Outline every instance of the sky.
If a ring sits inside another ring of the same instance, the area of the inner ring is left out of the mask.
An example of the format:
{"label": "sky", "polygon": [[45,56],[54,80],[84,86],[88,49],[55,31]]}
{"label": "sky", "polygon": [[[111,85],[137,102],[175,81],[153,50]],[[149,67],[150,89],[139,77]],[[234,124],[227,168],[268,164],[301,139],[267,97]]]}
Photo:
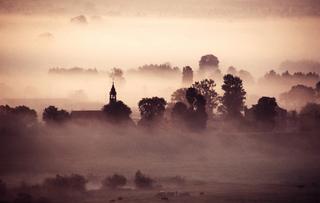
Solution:
{"label": "sky", "polygon": [[[207,54],[215,54],[220,60],[222,69],[232,66],[248,70],[258,77],[264,74],[268,70],[277,68],[282,61],[306,59],[320,60],[319,47],[320,25],[319,21],[320,9],[320,3],[316,0],[297,1],[276,0],[204,0],[200,1],[190,0],[165,0],[161,1],[133,0],[128,1],[122,0],[91,1],[79,0],[64,1],[60,0],[0,0],[0,73],[40,71],[44,72],[53,67],[63,67],[67,68],[75,66],[105,70],[116,67],[126,70],[150,63],[160,63],[169,62],[173,65],[181,67],[188,65],[197,70],[200,56]],[[84,14],[87,24],[72,23],[70,19]]]}

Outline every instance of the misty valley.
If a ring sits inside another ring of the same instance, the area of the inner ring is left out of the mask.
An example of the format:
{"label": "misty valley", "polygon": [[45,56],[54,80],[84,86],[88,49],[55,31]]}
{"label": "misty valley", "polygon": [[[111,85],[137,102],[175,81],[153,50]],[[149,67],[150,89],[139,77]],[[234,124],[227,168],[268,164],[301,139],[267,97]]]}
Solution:
{"label": "misty valley", "polygon": [[0,0],[0,203],[156,203],[160,202],[185,203],[320,203],[320,32],[320,4],[317,0],[163,0]]}

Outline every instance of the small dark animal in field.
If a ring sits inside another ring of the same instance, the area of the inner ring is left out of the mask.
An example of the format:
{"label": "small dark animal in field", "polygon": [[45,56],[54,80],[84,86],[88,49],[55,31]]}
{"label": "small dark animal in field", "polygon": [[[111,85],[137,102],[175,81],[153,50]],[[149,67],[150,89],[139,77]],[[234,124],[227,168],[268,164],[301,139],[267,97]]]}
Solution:
{"label": "small dark animal in field", "polygon": [[165,201],[169,201],[169,198],[167,197],[161,197],[161,200]]}
{"label": "small dark animal in field", "polygon": [[201,195],[202,195],[206,194],[203,192],[198,193]]}
{"label": "small dark animal in field", "polygon": [[118,200],[123,200],[123,197],[118,197]]}
{"label": "small dark animal in field", "polygon": [[117,201],[113,199],[108,202],[113,202]]}
{"label": "small dark animal in field", "polygon": [[297,185],[297,188],[302,189],[306,186],[302,184],[299,185]]}

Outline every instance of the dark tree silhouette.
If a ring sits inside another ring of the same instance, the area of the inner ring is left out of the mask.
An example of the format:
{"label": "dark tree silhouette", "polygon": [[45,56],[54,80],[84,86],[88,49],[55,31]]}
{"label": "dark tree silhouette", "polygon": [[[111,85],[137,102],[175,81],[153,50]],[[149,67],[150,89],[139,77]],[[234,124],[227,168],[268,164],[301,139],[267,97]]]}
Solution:
{"label": "dark tree silhouette", "polygon": [[60,110],[54,106],[50,106],[46,108],[45,108],[42,116],[44,121],[49,124],[58,123],[62,123],[68,121],[70,118],[70,114],[66,111],[62,109]]}
{"label": "dark tree silhouette", "polygon": [[182,77],[182,81],[184,85],[188,85],[192,84],[193,80],[193,71],[191,67],[190,66],[186,66],[183,68]]}
{"label": "dark tree silhouette", "polygon": [[118,100],[118,101],[110,103],[104,106],[102,110],[105,114],[106,115],[106,119],[111,122],[116,123],[120,122],[131,121],[130,115],[132,112],[130,108],[125,104],[122,101]]}
{"label": "dark tree silhouette", "polygon": [[19,135],[25,133],[26,130],[32,129],[32,128],[37,122],[37,116],[36,111],[25,106],[18,106],[14,108],[9,107],[11,106],[5,105],[7,106],[0,106],[0,135]]}
{"label": "dark tree silhouette", "polygon": [[126,177],[122,175],[117,174],[113,174],[115,175],[105,178],[102,182],[103,187],[112,188],[110,189],[115,189],[120,187],[124,187],[122,186],[126,185],[127,181]]}
{"label": "dark tree silhouette", "polygon": [[219,99],[217,92],[215,91],[216,83],[211,79],[206,79],[199,82],[196,82],[191,86],[196,89],[198,93],[202,95],[205,99],[206,103],[206,111],[211,117],[213,113],[213,110],[217,107]]}
{"label": "dark tree silhouette", "polygon": [[167,103],[164,98],[154,97],[150,98],[144,98],[140,100],[138,104],[141,117],[141,119],[139,122],[139,124],[143,125],[149,123],[149,124],[153,122],[159,122],[162,120],[165,109],[165,107]]}
{"label": "dark tree silhouette", "polygon": [[137,188],[144,189],[149,189],[153,188],[153,185],[155,181],[149,177],[145,175],[139,170],[138,170],[135,175],[135,177],[134,182]]}
{"label": "dark tree silhouette", "polygon": [[174,124],[180,124],[182,123],[187,119],[188,115],[188,108],[185,104],[181,102],[177,102],[172,109],[171,115],[172,121],[173,119]]}
{"label": "dark tree silhouette", "polygon": [[320,82],[319,80],[316,84],[316,85],[315,89],[318,95],[320,95]]}
{"label": "dark tree silhouette", "polygon": [[223,91],[224,89],[224,94],[221,100],[222,100],[222,106],[220,107],[220,111],[226,114],[229,118],[233,117],[237,117],[241,116],[241,112],[244,108],[244,102],[246,93],[243,87],[242,80],[238,77],[234,76],[230,74],[228,74],[224,76],[224,83],[222,86]]}
{"label": "dark tree silhouette", "polygon": [[174,103],[181,102],[185,104],[188,104],[188,102],[186,98],[186,94],[187,88],[182,88],[178,89],[174,92],[172,93],[171,98],[171,102]]}
{"label": "dark tree silhouette", "polygon": [[193,88],[188,88],[186,91],[186,92],[185,96],[192,109],[196,108],[195,107],[196,98],[198,94],[197,89]]}
{"label": "dark tree silhouette", "polygon": [[193,88],[188,88],[186,92],[186,98],[190,105],[190,107],[188,111],[186,122],[188,127],[191,129],[196,131],[203,130],[206,128],[206,124],[208,117],[207,113],[206,112],[206,101],[204,97],[200,94],[198,93],[197,89]]}
{"label": "dark tree silhouette", "polygon": [[257,120],[266,123],[274,125],[275,123],[275,119],[277,115],[277,113],[276,109],[278,106],[275,98],[267,97],[262,97],[258,100],[258,104],[253,107],[253,110],[254,116],[256,119]]}
{"label": "dark tree silhouette", "polygon": [[299,115],[300,125],[301,130],[317,130],[317,132],[320,128],[319,124],[320,122],[320,104],[312,103],[308,103],[307,105],[302,108]]}

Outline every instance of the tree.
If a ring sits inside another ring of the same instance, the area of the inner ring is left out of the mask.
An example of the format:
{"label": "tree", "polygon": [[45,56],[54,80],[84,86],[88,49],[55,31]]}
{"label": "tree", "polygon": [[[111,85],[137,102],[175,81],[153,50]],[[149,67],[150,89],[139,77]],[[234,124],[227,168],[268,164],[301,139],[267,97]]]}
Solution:
{"label": "tree", "polygon": [[102,184],[103,186],[108,188],[115,189],[123,186],[126,185],[127,181],[126,177],[122,176],[124,175],[115,174],[112,176],[108,177],[103,180]]}
{"label": "tree", "polygon": [[11,107],[7,105],[3,106],[4,105],[0,106],[0,135],[18,135],[26,133],[25,131],[27,130],[34,129],[32,128],[37,122],[37,116],[36,111],[25,106],[18,106],[14,108]]}
{"label": "tree", "polygon": [[195,107],[196,98],[198,94],[197,89],[190,87],[192,88],[188,88],[186,91],[186,92],[185,96],[188,102],[192,109],[196,108]]}
{"label": "tree", "polygon": [[318,81],[316,85],[315,89],[318,95],[320,95],[320,81]]}
{"label": "tree", "polygon": [[285,105],[291,109],[298,109],[302,107],[308,103],[309,102],[314,102],[316,98],[316,94],[314,89],[312,87],[308,87],[303,85],[294,85],[296,86],[292,86],[290,90],[287,92],[281,94],[280,97],[280,101]]}
{"label": "tree", "polygon": [[186,98],[190,105],[190,107],[188,111],[187,120],[186,118],[187,126],[191,129],[196,131],[203,130],[206,128],[206,124],[208,117],[205,106],[206,106],[206,100],[202,95],[198,93],[197,89],[193,88],[188,88],[186,92]]}
{"label": "tree", "polygon": [[111,70],[111,74],[110,72],[109,76],[116,81],[121,84],[121,83],[125,82],[125,79],[123,75],[124,75],[123,70],[119,68],[114,68]]}
{"label": "tree", "polygon": [[319,125],[320,121],[320,104],[313,103],[309,103],[303,107],[300,112],[299,116],[300,124],[300,128],[303,130],[318,130],[320,129]]}
{"label": "tree", "polygon": [[45,108],[42,116],[44,121],[49,124],[56,123],[62,123],[69,120],[70,118],[70,114],[66,111],[62,109],[60,110],[54,106],[50,106],[46,108]]}
{"label": "tree", "polygon": [[188,114],[188,108],[185,104],[181,102],[177,102],[172,109],[171,116],[172,119],[175,124],[180,124],[184,122],[187,118]]}
{"label": "tree", "polygon": [[191,86],[196,89],[198,93],[202,95],[205,99],[206,103],[206,111],[210,116],[213,114],[213,110],[217,107],[219,99],[217,92],[215,91],[216,83],[211,79],[206,79],[199,82],[196,82]]}
{"label": "tree", "polygon": [[267,97],[262,97],[258,100],[258,104],[256,105],[254,105],[253,110],[254,116],[256,120],[266,124],[270,124],[270,125],[274,126],[275,122],[275,119],[277,115],[277,113],[276,109],[278,106],[275,98]]}
{"label": "tree", "polygon": [[228,74],[224,76],[224,83],[222,86],[223,91],[224,89],[224,94],[221,100],[222,100],[222,105],[219,110],[226,114],[229,118],[233,117],[237,117],[241,116],[241,111],[243,110],[244,106],[244,102],[246,93],[243,87],[242,80],[238,77],[234,76],[230,74]]}
{"label": "tree", "polygon": [[178,89],[174,92],[172,93],[171,98],[171,102],[174,103],[181,102],[185,104],[188,104],[188,102],[186,98],[186,94],[187,88],[180,88]]}
{"label": "tree", "polygon": [[218,67],[219,63],[219,61],[217,57],[211,54],[206,55],[202,56],[199,62],[199,63],[200,70],[207,69],[205,68],[212,67],[210,68],[214,67]]}
{"label": "tree", "polygon": [[184,85],[188,85],[192,84],[193,80],[193,71],[191,67],[190,66],[186,66],[183,68],[182,77],[182,81]]}
{"label": "tree", "polygon": [[219,61],[217,57],[211,54],[207,55],[202,56],[199,62],[199,75],[204,78],[210,77],[211,78],[215,78],[217,81],[221,76],[221,72],[219,68]]}
{"label": "tree", "polygon": [[125,104],[122,101],[118,100],[120,101],[113,102],[108,104],[104,106],[102,110],[106,116],[107,120],[108,120],[111,122],[116,123],[125,121],[129,121],[131,120],[130,115],[132,112],[130,108]]}
{"label": "tree", "polygon": [[138,122],[143,125],[147,123],[157,122],[161,120],[162,120],[165,109],[165,107],[167,103],[164,98],[154,97],[150,98],[144,98],[140,100],[138,104],[141,117],[141,120]]}
{"label": "tree", "polygon": [[135,175],[135,177],[134,182],[137,188],[146,189],[150,189],[152,188],[155,181],[149,177],[145,175],[139,170],[138,170]]}

